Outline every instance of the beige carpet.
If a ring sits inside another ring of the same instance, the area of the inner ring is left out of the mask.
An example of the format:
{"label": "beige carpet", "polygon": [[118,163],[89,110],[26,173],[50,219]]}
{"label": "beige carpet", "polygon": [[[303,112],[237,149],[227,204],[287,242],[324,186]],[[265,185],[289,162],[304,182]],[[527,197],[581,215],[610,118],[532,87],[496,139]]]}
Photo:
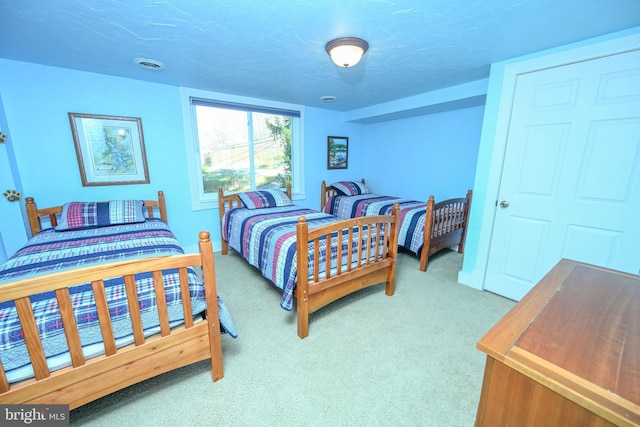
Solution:
{"label": "beige carpet", "polygon": [[295,313],[280,309],[280,292],[234,252],[228,255],[215,254],[218,291],[233,315],[239,334],[237,340],[223,335],[225,377],[214,384],[211,380],[208,362],[201,362],[138,384],[72,411],[70,424],[81,426],[426,426],[473,426],[481,387],[485,358],[475,347],[477,341],[513,306],[515,302],[487,292],[477,291],[456,282],[463,256],[451,250],[431,257],[427,273],[418,271],[418,258],[402,252],[399,257],[395,295],[387,298],[382,284],[366,289],[330,305],[311,317],[309,337],[302,341],[297,337]]}

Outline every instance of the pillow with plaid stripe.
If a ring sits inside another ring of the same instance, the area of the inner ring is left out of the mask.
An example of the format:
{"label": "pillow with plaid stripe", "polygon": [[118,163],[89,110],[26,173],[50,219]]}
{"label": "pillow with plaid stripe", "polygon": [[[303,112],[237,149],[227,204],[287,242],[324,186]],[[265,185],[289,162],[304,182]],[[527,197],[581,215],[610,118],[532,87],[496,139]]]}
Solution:
{"label": "pillow with plaid stripe", "polygon": [[347,196],[351,196],[365,194],[369,194],[370,192],[368,188],[364,183],[360,183],[351,181],[340,181],[332,184],[331,185],[335,190],[338,195]]}
{"label": "pillow with plaid stripe", "polygon": [[113,225],[144,222],[143,204],[143,200],[114,200],[116,201],[98,202],[69,202],[64,204],[60,220],[55,229],[61,231],[100,227]]}
{"label": "pillow with plaid stripe", "polygon": [[290,198],[282,190],[276,189],[271,189],[269,190],[252,191],[241,193],[240,192],[239,197],[246,208],[253,209],[288,206],[292,205]]}

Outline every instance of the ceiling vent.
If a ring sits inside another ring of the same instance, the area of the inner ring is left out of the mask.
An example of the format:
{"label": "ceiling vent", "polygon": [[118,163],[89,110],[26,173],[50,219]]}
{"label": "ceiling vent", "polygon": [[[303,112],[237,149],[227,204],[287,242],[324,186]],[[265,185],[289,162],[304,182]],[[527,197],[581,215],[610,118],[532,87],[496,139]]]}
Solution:
{"label": "ceiling vent", "polygon": [[161,70],[165,69],[165,65],[161,62],[156,60],[145,58],[136,58],[132,61],[142,68],[150,70]]}

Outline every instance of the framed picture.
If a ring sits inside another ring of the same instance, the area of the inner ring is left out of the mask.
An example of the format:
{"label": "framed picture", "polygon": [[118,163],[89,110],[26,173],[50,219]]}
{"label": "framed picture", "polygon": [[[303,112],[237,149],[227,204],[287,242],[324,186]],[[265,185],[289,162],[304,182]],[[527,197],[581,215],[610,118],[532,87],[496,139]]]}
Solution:
{"label": "framed picture", "polygon": [[141,120],[138,118],[69,113],[69,117],[83,186],[93,186],[135,184],[146,184],[150,183]]}
{"label": "framed picture", "polygon": [[328,158],[327,169],[347,169],[348,163],[348,137],[328,136]]}

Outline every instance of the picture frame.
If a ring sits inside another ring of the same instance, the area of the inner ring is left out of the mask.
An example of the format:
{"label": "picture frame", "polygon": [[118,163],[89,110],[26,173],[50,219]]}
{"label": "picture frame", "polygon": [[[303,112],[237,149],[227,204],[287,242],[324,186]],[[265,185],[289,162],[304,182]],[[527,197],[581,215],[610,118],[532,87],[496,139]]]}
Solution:
{"label": "picture frame", "polygon": [[349,138],[340,136],[328,136],[327,141],[328,141],[327,150],[327,169],[347,169],[348,165],[348,144]]}
{"label": "picture frame", "polygon": [[83,186],[95,186],[141,184],[150,184],[141,118],[75,113],[68,113],[79,167]]}

